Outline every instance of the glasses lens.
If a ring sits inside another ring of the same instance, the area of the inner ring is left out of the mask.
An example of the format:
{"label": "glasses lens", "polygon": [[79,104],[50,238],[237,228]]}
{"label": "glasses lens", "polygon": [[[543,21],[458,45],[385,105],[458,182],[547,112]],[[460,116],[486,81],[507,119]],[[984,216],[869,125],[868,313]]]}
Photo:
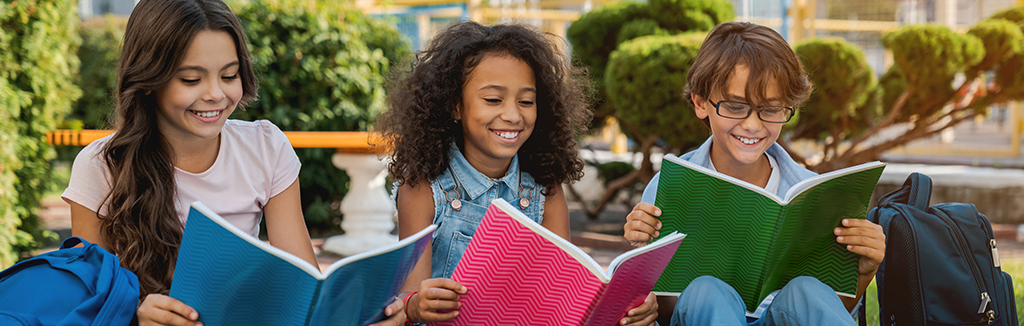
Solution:
{"label": "glasses lens", "polygon": [[765,107],[758,111],[759,117],[763,120],[769,122],[775,122],[782,123],[787,122],[792,113],[791,109],[783,107]]}
{"label": "glasses lens", "polygon": [[750,106],[742,103],[730,102],[722,101],[724,102],[720,102],[718,113],[724,117],[741,119],[747,117],[751,108]]}

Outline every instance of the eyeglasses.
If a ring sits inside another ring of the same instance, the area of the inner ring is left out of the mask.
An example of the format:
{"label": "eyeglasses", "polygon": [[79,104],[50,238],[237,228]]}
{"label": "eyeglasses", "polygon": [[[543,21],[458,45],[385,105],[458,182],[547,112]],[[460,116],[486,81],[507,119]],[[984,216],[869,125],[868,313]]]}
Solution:
{"label": "eyeglasses", "polygon": [[[725,118],[742,120],[748,118],[751,112],[756,110],[747,103],[728,101],[720,101],[716,103],[709,99],[708,102],[712,104],[716,109],[716,113],[720,116]],[[791,107],[769,106],[757,108],[757,114],[759,119],[765,122],[774,123],[786,123],[794,116],[794,109]]]}

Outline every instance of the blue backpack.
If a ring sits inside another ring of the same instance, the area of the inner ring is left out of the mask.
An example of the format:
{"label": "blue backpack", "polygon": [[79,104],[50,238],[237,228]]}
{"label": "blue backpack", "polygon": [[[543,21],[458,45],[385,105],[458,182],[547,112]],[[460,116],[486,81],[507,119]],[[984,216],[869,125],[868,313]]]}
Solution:
{"label": "blue backpack", "polygon": [[931,179],[924,174],[914,173],[908,177],[903,187],[879,198],[877,207],[869,212],[867,218],[883,227],[887,242],[885,258],[876,274],[881,325],[1018,325],[1011,277],[1001,270],[996,243],[988,219],[976,210],[974,204],[946,203],[929,206]]}
{"label": "blue backpack", "polygon": [[[33,257],[0,272],[0,325],[130,325],[138,304],[140,290],[137,277],[134,273],[120,266],[119,258],[97,245],[76,237],[69,237],[62,244],[59,250]],[[83,247],[71,248],[83,242]]]}

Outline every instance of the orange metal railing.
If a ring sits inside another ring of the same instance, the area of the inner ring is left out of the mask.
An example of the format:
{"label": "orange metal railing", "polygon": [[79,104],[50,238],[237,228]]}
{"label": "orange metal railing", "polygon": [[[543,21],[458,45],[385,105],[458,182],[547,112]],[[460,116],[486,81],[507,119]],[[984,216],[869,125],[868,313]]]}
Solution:
{"label": "orange metal railing", "polygon": [[[341,131],[335,132],[321,132],[285,131],[286,135],[294,148],[336,148],[338,152],[347,153],[356,153],[377,154],[384,153],[384,147],[371,141],[371,134],[367,132]],[[47,133],[47,143],[55,145],[85,146],[94,141],[112,134],[115,130],[55,130]]]}

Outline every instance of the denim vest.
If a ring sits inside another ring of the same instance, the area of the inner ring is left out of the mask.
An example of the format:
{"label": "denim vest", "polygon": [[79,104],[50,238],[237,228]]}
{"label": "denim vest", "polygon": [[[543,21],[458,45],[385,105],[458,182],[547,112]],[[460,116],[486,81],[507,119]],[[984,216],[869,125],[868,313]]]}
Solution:
{"label": "denim vest", "polygon": [[[803,167],[793,160],[781,145],[774,143],[766,150],[767,154],[773,157],[776,161],[780,170],[780,181],[777,195],[784,196],[792,186],[804,180],[817,175],[817,174]],[[697,149],[679,156],[681,159],[707,168],[711,168],[710,152],[712,144],[712,137],[708,137],[710,138]],[[646,187],[643,193],[641,201],[647,203],[654,204],[655,200],[660,172],[657,172]]]}
{"label": "denim vest", "polygon": [[[522,210],[525,215],[541,224],[544,210],[545,198],[542,194],[544,187],[536,183],[531,175],[519,170],[518,155],[514,156],[505,176],[499,179],[493,179],[476,170],[464,157],[457,145],[453,141],[449,151],[450,163],[447,170],[431,182],[435,209],[433,224],[438,226],[432,237],[432,278],[450,278],[457,264],[466,250],[470,241],[492,200],[501,198],[518,207],[522,197],[529,200],[528,208]],[[452,203],[457,197],[462,206],[459,210],[454,209]]]}

